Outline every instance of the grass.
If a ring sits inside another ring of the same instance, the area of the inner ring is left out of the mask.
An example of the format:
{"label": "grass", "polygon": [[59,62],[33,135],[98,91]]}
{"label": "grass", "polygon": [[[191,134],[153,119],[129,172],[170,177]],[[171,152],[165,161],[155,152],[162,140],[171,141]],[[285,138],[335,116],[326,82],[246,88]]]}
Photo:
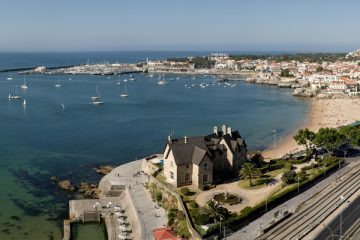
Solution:
{"label": "grass", "polygon": [[230,205],[232,204],[236,204],[241,202],[241,198],[238,197],[232,194],[228,194],[228,196],[226,200],[225,197],[225,193],[221,193],[223,194],[216,194],[214,197],[215,200],[223,204],[226,203],[230,204]]}
{"label": "grass", "polygon": [[273,178],[279,175],[280,174],[284,173],[284,168],[280,168],[282,169],[279,169],[267,172],[264,174],[266,175]]}
{"label": "grass", "polygon": [[267,181],[268,183],[269,178],[261,178],[259,179],[253,179],[252,181],[253,185],[251,186],[250,187],[250,183],[249,179],[244,179],[239,181],[239,185],[241,188],[248,189],[257,189],[262,188],[267,186]]}

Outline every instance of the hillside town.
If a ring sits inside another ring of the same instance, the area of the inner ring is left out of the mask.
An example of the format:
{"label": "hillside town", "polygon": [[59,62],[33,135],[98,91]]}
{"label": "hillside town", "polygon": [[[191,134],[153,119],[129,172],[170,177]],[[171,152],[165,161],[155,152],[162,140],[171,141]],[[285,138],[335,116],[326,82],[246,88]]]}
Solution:
{"label": "hillside town", "polygon": [[307,59],[297,60],[292,60],[290,55],[289,60],[284,60],[280,57],[256,58],[256,55],[250,58],[234,56],[223,53],[213,53],[206,57],[198,58],[190,57],[186,59],[171,59],[163,61],[147,61],[142,67],[150,72],[170,72],[227,75],[235,75],[235,76],[222,77],[226,80],[234,80],[238,79],[237,75],[247,75],[246,81],[262,84],[277,85],[280,87],[290,87],[295,88],[294,95],[311,97],[317,95],[323,96],[324,94],[347,95],[355,96],[359,94],[360,72],[360,49],[348,54],[338,55],[338,57],[329,61],[323,60],[321,54],[317,59],[313,56]]}

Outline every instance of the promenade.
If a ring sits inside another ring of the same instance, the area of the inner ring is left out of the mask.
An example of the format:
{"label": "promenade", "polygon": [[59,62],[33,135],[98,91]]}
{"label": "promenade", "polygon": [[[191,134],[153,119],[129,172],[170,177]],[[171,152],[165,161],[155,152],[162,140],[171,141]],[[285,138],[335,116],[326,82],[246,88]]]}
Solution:
{"label": "promenade", "polygon": [[134,235],[134,239],[153,239],[152,233],[153,229],[165,226],[166,224],[166,217],[165,210],[152,201],[151,197],[145,186],[149,177],[140,171],[142,166],[142,159],[135,161],[120,166],[112,170],[110,173],[103,177],[99,184],[99,188],[101,192],[100,199],[114,194],[114,189],[126,188],[119,197],[122,201],[122,205],[127,209],[130,214],[128,215],[129,221],[132,226]]}

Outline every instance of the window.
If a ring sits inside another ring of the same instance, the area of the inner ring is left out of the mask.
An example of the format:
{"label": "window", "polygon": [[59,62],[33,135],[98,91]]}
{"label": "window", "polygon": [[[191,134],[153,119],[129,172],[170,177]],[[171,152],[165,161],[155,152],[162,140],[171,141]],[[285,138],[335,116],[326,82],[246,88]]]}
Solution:
{"label": "window", "polygon": [[170,175],[171,179],[174,179],[174,174],[171,170],[170,172]]}
{"label": "window", "polygon": [[208,174],[204,174],[203,177],[203,183],[207,183],[208,181]]}
{"label": "window", "polygon": [[189,168],[190,165],[188,164],[186,164],[186,168]]}
{"label": "window", "polygon": [[186,173],[185,176],[185,182],[190,182],[190,173]]}
{"label": "window", "polygon": [[173,168],[173,162],[172,161],[170,162],[171,168]]}
{"label": "window", "polygon": [[207,163],[204,163],[203,168],[203,170],[207,170],[208,168],[208,167]]}

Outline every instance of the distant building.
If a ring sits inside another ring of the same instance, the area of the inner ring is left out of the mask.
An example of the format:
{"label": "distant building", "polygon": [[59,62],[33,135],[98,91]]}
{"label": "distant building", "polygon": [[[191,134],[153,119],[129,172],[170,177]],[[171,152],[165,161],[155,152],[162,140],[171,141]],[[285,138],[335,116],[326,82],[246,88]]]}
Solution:
{"label": "distant building", "polygon": [[190,137],[185,137],[181,139],[173,139],[169,138],[164,151],[164,175],[169,183],[176,187],[188,185],[193,185],[197,187],[227,178],[237,174],[241,166],[246,160],[247,146],[244,139],[240,135],[238,131],[232,131],[231,127],[223,125],[220,132],[215,126],[213,133],[206,136]]}
{"label": "distant building", "polygon": [[177,237],[174,231],[169,227],[165,227],[161,228],[155,229],[153,231],[153,235],[155,240],[182,240],[182,238]]}

